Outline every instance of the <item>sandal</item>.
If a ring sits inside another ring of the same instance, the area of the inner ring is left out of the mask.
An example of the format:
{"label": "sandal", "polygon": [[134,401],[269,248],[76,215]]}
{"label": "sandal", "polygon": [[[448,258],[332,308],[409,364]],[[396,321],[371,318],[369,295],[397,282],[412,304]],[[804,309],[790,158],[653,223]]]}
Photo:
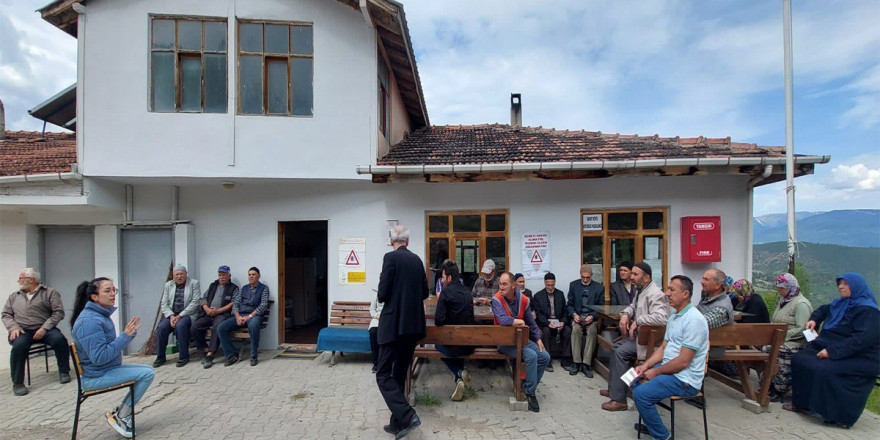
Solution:
{"label": "sandal", "polygon": [[787,403],[787,404],[782,405],[782,408],[787,411],[796,412],[802,412],[801,410],[797,408],[791,403]]}

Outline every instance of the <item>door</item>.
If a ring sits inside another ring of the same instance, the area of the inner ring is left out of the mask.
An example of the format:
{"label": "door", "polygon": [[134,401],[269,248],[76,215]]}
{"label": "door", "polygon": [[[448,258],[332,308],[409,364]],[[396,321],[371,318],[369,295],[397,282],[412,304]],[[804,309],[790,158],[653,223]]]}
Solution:
{"label": "door", "polygon": [[43,258],[42,282],[60,292],[65,312],[65,318],[56,326],[69,338],[71,334],[71,327],[69,321],[72,316],[76,290],[77,286],[84,281],[89,281],[95,278],[94,267],[94,237],[92,228],[48,228],[42,229]]}
{"label": "door", "polygon": [[172,237],[172,229],[123,229],[122,234],[122,301],[116,301],[122,312],[120,320],[121,327],[134,316],[140,316],[143,325],[131,344],[126,348],[125,355],[138,352],[150,336],[153,323],[156,318],[164,284],[168,280],[173,258]]}
{"label": "door", "polygon": [[328,267],[328,221],[293,221],[279,223],[279,309],[279,340],[285,343],[308,344],[316,344],[318,332],[327,325],[328,297],[327,285]]}

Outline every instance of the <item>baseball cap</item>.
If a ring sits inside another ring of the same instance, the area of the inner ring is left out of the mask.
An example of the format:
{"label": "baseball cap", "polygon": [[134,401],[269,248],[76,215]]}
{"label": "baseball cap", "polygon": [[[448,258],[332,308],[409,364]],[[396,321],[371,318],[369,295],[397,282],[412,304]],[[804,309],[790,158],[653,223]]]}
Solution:
{"label": "baseball cap", "polygon": [[493,271],[495,270],[495,262],[491,259],[486,259],[482,266],[481,272],[485,274],[489,274]]}

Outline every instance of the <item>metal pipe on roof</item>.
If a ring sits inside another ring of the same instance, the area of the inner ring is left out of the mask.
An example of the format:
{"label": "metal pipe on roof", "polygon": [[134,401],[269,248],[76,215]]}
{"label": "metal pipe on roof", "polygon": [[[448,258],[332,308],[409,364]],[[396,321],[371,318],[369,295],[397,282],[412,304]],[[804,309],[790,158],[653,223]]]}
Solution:
{"label": "metal pipe on roof", "polygon": [[32,183],[58,181],[60,182],[77,181],[83,181],[83,175],[75,172],[67,172],[65,173],[52,173],[9,176],[0,177],[0,185],[6,184],[25,183]]}
{"label": "metal pipe on roof", "polygon": [[4,106],[2,100],[0,100],[0,140],[4,140],[6,138],[5,121],[5,111]]}
{"label": "metal pipe on roof", "polygon": [[794,273],[796,234],[795,211],[794,163],[793,152],[793,103],[792,68],[793,64],[792,55],[792,33],[791,0],[783,0],[784,68],[785,100],[786,163],[786,180],[787,214],[788,244],[789,263],[788,267],[789,273]]}
{"label": "metal pipe on roof", "polygon": [[359,0],[359,6],[362,13],[367,24],[369,28],[374,28],[374,25],[367,6],[367,1],[365,0]]}

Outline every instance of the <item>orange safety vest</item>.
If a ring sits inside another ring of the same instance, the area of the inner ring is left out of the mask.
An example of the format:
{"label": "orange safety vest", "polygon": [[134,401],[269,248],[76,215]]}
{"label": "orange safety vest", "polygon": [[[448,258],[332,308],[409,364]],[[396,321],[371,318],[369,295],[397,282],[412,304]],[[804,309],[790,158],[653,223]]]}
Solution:
{"label": "orange safety vest", "polygon": [[[507,303],[506,299],[500,291],[495,293],[494,297],[498,300],[505,310],[508,316],[514,317],[516,319],[524,319],[525,312],[529,305],[529,298],[522,294],[520,294],[521,302],[519,311],[517,315],[515,316],[512,315]],[[494,317],[494,324],[499,325],[497,318],[498,317]]]}

